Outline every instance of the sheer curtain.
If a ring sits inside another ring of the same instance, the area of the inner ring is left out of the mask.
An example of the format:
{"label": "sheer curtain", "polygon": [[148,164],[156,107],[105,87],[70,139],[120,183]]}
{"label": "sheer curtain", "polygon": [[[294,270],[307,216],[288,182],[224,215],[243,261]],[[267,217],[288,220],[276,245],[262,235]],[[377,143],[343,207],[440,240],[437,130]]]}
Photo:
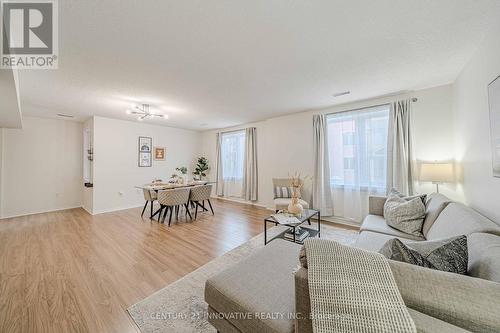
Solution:
{"label": "sheer curtain", "polygon": [[243,198],[243,179],[245,155],[245,130],[221,133],[221,138],[220,149],[222,170],[222,192],[225,197]]}
{"label": "sheer curtain", "polygon": [[385,195],[387,179],[387,141],[390,104],[328,115],[328,142],[330,173],[330,184],[332,191],[333,210],[334,216],[341,217],[359,223],[367,213],[368,207],[368,195]]}

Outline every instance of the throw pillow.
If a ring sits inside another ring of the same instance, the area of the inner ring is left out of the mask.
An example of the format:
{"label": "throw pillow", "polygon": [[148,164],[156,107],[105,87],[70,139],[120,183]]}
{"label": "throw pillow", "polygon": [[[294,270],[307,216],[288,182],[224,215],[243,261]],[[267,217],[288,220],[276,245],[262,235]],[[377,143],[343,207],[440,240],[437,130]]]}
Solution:
{"label": "throw pillow", "polygon": [[388,225],[396,229],[405,233],[421,237],[423,236],[422,232],[422,228],[425,215],[425,199],[420,196],[406,199],[407,198],[401,196],[399,192],[395,192],[391,191],[384,205],[384,217]]}
{"label": "throw pillow", "polygon": [[425,206],[426,204],[427,198],[427,194],[419,194],[411,196],[406,196],[394,188],[392,188],[388,196],[392,195],[396,195],[400,197],[400,198],[404,198],[407,201],[409,201],[415,198],[420,198]]}
{"label": "throw pillow", "polygon": [[[275,198],[292,198],[293,192],[294,191],[293,187],[280,186],[276,186],[274,192],[274,193]],[[299,196],[300,198],[300,193]]]}
{"label": "throw pillow", "polygon": [[467,274],[468,258],[467,237],[462,235],[446,239],[432,241],[410,242],[402,243],[400,239],[395,238],[387,241],[379,252],[389,259],[390,259],[433,269],[461,274]]}

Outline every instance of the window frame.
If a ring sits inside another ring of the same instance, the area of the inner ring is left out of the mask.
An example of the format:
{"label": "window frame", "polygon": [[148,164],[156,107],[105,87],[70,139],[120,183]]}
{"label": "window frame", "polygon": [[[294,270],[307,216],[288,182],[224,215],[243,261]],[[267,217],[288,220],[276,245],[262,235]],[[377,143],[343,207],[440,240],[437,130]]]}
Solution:
{"label": "window frame", "polygon": [[[330,120],[331,119],[336,116],[341,117],[343,114],[355,112],[362,112],[366,110],[365,112],[369,112],[369,109],[373,109],[378,108],[387,107],[388,113],[387,121],[388,121],[387,126],[389,130],[391,103],[384,103],[380,104],[358,108],[351,109],[338,112],[333,112],[325,114],[327,127],[327,134],[329,130]],[[353,189],[358,188],[362,190],[367,190],[372,189],[385,191],[387,184],[387,178],[384,185],[370,185],[369,182],[362,182],[358,185],[348,184],[338,182],[340,181],[335,181],[332,176],[332,172],[330,172],[330,178],[329,183],[332,188],[341,189]],[[354,138],[353,142],[347,143],[347,144],[343,142],[342,145],[344,147],[356,146],[356,141]],[[385,168],[387,171],[387,152],[386,150],[385,163]],[[351,158],[355,161],[359,158],[355,156]],[[343,157],[342,165],[344,166],[345,161],[344,161],[346,157]],[[329,144],[328,152],[329,156],[331,152]],[[356,135],[356,131],[354,131],[352,136],[355,137]],[[342,135],[342,139],[344,139],[344,132]],[[329,140],[328,133],[327,135],[327,140]],[[332,170],[332,166],[330,166],[330,171]],[[349,170],[356,170],[354,169],[346,169]],[[345,168],[342,169],[346,170]]]}
{"label": "window frame", "polygon": [[242,130],[235,130],[223,132],[220,133],[221,139],[221,148],[220,146],[221,151],[222,173],[222,177],[224,181],[242,181],[244,176],[244,168],[245,150],[244,152],[245,147],[243,145],[243,157],[241,162],[242,168],[241,173],[241,177],[236,176],[232,175],[231,177],[225,177],[224,174],[224,170],[227,168],[224,168],[224,163],[225,165],[224,158],[225,160],[224,153],[224,137],[227,136],[239,134],[242,134],[243,138],[243,140],[246,140],[246,133],[245,129],[240,129]]}

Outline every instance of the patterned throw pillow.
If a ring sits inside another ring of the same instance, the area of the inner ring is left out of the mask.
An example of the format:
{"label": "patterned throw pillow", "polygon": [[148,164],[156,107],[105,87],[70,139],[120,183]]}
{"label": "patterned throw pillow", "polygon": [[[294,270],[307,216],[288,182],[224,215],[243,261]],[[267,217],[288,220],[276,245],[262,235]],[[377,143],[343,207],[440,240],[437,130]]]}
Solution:
{"label": "patterned throw pillow", "polygon": [[[294,191],[293,187],[276,186],[274,190],[274,194],[275,198],[292,198],[293,192]],[[299,192],[299,196],[300,198],[300,194]]]}
{"label": "patterned throw pillow", "polygon": [[387,241],[379,252],[389,259],[390,259],[433,269],[461,274],[467,274],[468,258],[467,237],[462,235],[446,239],[432,241],[410,242],[402,243],[399,239],[395,238]]}
{"label": "patterned throw pillow", "polygon": [[405,233],[421,237],[423,237],[422,230],[425,214],[425,196],[418,196],[405,198],[405,197],[395,190],[391,190],[387,199],[384,205],[384,217],[388,225],[396,229]]}
{"label": "patterned throw pillow", "polygon": [[411,196],[406,196],[394,188],[393,187],[389,193],[389,197],[391,195],[396,195],[400,197],[401,198],[403,198],[407,201],[409,201],[415,198],[420,198],[425,206],[426,204],[427,198],[427,194],[419,194]]}

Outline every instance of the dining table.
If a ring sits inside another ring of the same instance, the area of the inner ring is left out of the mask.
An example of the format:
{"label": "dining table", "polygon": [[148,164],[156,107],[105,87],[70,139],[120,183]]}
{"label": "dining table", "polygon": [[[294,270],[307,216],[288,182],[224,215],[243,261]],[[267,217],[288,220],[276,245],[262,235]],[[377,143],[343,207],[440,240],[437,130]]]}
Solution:
{"label": "dining table", "polygon": [[[192,180],[185,183],[158,182],[135,186],[135,188],[144,190],[148,190],[158,192],[158,191],[174,189],[183,188],[187,188],[202,185],[212,184],[216,184],[216,182],[206,181]],[[152,220],[161,210],[161,206],[158,210],[151,215]],[[209,211],[203,206],[201,206],[204,211]]]}

